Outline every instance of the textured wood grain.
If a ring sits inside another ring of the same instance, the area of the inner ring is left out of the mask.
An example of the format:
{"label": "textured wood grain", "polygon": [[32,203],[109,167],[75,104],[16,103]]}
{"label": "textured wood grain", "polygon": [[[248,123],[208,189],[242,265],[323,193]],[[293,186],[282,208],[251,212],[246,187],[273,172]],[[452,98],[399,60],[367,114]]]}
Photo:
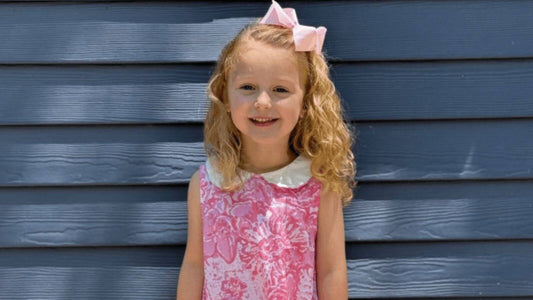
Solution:
{"label": "textured wood grain", "polygon": [[[87,3],[77,6],[59,2],[18,4],[4,3],[0,15],[0,34],[3,38],[3,45],[0,49],[0,63],[72,63],[175,62],[214,61],[223,45],[245,24],[264,15],[268,7],[268,2],[230,3],[202,2],[179,2]],[[483,1],[359,1],[287,2],[282,5],[296,8],[301,23],[314,26],[323,25],[329,29],[325,42],[325,50],[332,59],[345,60],[394,60],[533,57],[533,21],[530,13],[533,9],[533,3],[526,1],[498,1],[498,5]]]}
{"label": "textured wood grain", "polygon": [[133,146],[137,144],[179,143],[186,144],[203,143],[203,128],[198,124],[181,124],[178,126],[171,124],[131,124],[126,126],[121,125],[91,126],[82,125],[68,126],[0,126],[0,145],[23,148],[26,145],[38,144],[43,145],[50,144],[73,145],[78,144],[80,148],[85,144],[121,144]]}
{"label": "textured wood grain", "polygon": [[[349,295],[352,299],[378,297],[394,298],[407,297],[448,297],[529,296],[533,296],[533,280],[530,270],[533,266],[531,256],[517,256],[482,256],[468,259],[451,257],[419,258],[408,259],[348,260]],[[106,267],[58,267],[36,266],[20,268],[0,267],[0,297],[9,297],[9,299],[25,299],[38,297],[40,299],[70,299],[74,298],[95,299],[169,299],[174,296],[179,271],[179,267],[142,267],[138,266]],[[513,272],[502,272],[505,269]]]}
{"label": "textured wood grain", "polygon": [[[72,246],[170,245],[175,244],[185,245],[187,237],[187,208],[185,200],[171,202],[68,204],[0,204],[0,248],[17,247]],[[424,241],[468,240],[504,240],[533,239],[533,205],[528,197],[520,199],[501,199],[497,201],[486,201],[466,199],[448,200],[414,200],[410,201],[378,200],[370,201],[354,200],[344,213],[347,242]]]}
{"label": "textured wood grain", "polygon": [[368,181],[410,180],[505,179],[532,178],[533,172],[533,123],[531,119],[517,120],[470,121],[401,122],[363,123],[356,124],[357,134],[357,142],[355,146],[356,161],[358,165],[358,173],[356,179]]}
{"label": "textured wood grain", "polygon": [[533,296],[533,274],[530,270],[533,266],[533,260],[531,255],[522,256],[502,255],[471,257],[444,257],[397,259],[365,259],[349,262],[348,268],[349,296],[355,298],[374,298],[423,297],[478,297],[501,296]]}
{"label": "textured wood grain", "polygon": [[16,144],[0,145],[0,152],[4,154],[0,159],[0,167],[3,171],[0,175],[0,184],[6,186],[29,185],[76,185],[99,184],[153,184],[186,183],[200,164],[206,160],[203,154],[203,145],[199,143],[168,143],[129,144],[123,143],[104,143],[68,144],[51,143],[41,144]]}
{"label": "textured wood grain", "polygon": [[[533,138],[533,122],[527,119],[521,120],[402,122],[378,122],[358,123],[355,127],[357,142],[354,149],[358,171],[355,178],[360,181],[448,180],[481,179],[531,179],[533,175]],[[98,127],[75,130],[68,128],[59,129],[52,127],[53,135],[47,135],[47,128],[37,131],[27,128],[14,135],[17,130],[0,132],[0,137],[5,136],[0,143],[0,170],[0,186],[43,185],[135,184],[186,183],[205,158],[202,142],[157,142],[158,138],[171,134],[177,137],[181,134],[190,135],[189,129],[165,132],[159,137],[158,128],[151,128],[152,135],[138,135],[130,131],[127,137],[120,137],[124,141],[115,142],[110,136],[102,135]],[[84,131],[90,136],[90,140],[85,140]],[[61,132],[71,132],[66,136],[61,136]],[[199,127],[191,132],[202,132]],[[110,130],[118,134],[119,130]],[[201,139],[201,135],[193,139]],[[32,141],[33,136],[38,142]]]}
{"label": "textured wood grain", "polygon": [[347,110],[347,114],[353,121],[387,120],[419,120],[467,118],[512,118],[533,116],[533,106],[530,100],[533,90],[533,62],[528,60],[464,60],[460,61],[448,61],[356,63],[338,63],[333,65],[332,72],[333,77]]}
{"label": "textured wood grain", "polygon": [[461,180],[459,181],[421,181],[389,182],[360,182],[355,190],[355,195],[356,199],[365,201],[378,200],[392,200],[396,201],[423,200],[454,200],[467,199],[489,201],[498,201],[501,199],[533,199],[533,180],[511,180],[495,181]]}
{"label": "textured wood grain", "polygon": [[[88,1],[73,3],[58,1],[0,1],[0,273],[0,299],[174,299],[178,275],[185,248],[187,223],[186,192],[189,177],[205,159],[202,147],[202,121],[206,111],[205,85],[221,47],[245,24],[264,14],[269,4],[265,1],[229,2]],[[533,188],[533,107],[530,100],[533,89],[533,17],[533,2],[515,0],[501,1],[288,1],[280,4],[296,8],[301,24],[328,27],[324,50],[333,67],[332,73],[350,118],[357,128],[356,161],[358,165],[356,198],[344,212],[346,233],[350,299],[414,299],[487,299],[533,298],[532,206]]]}
{"label": "textured wood grain", "polygon": [[[189,123],[202,123],[205,117],[208,102],[205,90],[213,64],[199,65],[154,65],[44,66],[0,66],[0,125],[59,124]],[[337,88],[343,100],[347,116],[351,121],[475,118],[509,118],[528,117],[533,115],[533,104],[529,100],[533,90],[533,63],[526,61],[501,60],[497,61],[425,62],[351,63],[332,63],[332,73]]]}
{"label": "textured wood grain", "polygon": [[142,203],[126,204],[122,203],[112,204],[51,204],[29,205],[0,205],[0,247],[31,247],[54,246],[109,246],[132,245],[165,245],[177,243],[185,244],[187,232],[187,211],[186,202]]}
{"label": "textured wood grain", "polygon": [[37,267],[23,268],[0,268],[0,298],[7,299],[120,299],[175,299],[179,268],[177,266],[172,268],[124,266],[119,268],[115,267],[79,267],[75,268],[61,267]]}
{"label": "textured wood grain", "polygon": [[206,112],[207,100],[205,89],[209,78],[210,66],[171,65],[133,66],[122,66],[118,65],[104,66],[77,66],[8,66],[0,67],[0,115],[3,116],[1,124],[100,124],[186,122],[203,120]]}
{"label": "textured wood grain", "polygon": [[521,199],[477,200],[466,199],[444,200],[428,200],[397,201],[393,200],[354,201],[349,209],[345,210],[346,241],[418,241],[427,240],[431,241],[460,240],[533,239],[533,203],[530,197]]}
{"label": "textured wood grain", "polygon": [[187,196],[188,184],[173,184],[165,185],[115,185],[67,186],[34,186],[30,188],[24,186],[16,187],[0,188],[0,205],[28,205],[51,204],[114,204],[125,203],[129,204],[140,203],[168,202],[179,201],[185,201]]}
{"label": "textured wood grain", "polygon": [[[492,239],[494,240],[432,240],[400,241],[363,241],[347,242],[345,247],[346,251],[346,256],[348,260],[378,260],[385,259],[389,260],[400,259],[414,259],[444,257],[470,258],[481,257],[514,256],[512,257],[527,257],[531,254],[531,250],[533,246],[533,239],[513,240]],[[30,252],[35,248],[24,248],[25,251]]]}

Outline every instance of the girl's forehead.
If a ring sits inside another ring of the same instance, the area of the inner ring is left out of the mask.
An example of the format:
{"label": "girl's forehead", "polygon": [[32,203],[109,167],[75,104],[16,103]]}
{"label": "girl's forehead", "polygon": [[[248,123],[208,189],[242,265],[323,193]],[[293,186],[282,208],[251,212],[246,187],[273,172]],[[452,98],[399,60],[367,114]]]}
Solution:
{"label": "girl's forehead", "polygon": [[236,53],[238,60],[246,60],[255,59],[259,58],[263,60],[269,60],[273,58],[292,62],[297,64],[298,55],[293,49],[289,49],[273,46],[263,42],[251,40],[242,42],[237,46]]}
{"label": "girl's forehead", "polygon": [[236,57],[234,64],[230,70],[232,77],[237,76],[244,76],[252,74],[256,72],[267,72],[277,74],[286,74],[292,76],[303,73],[302,63],[299,62],[299,56],[291,49],[280,48],[271,46],[265,43],[253,41],[254,42],[246,42],[238,46]]}

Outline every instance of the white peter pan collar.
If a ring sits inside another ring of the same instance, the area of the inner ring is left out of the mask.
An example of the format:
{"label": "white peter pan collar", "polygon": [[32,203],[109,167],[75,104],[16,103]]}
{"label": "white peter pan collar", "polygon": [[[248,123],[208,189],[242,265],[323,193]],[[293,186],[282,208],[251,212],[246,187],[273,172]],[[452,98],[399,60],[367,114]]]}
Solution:
{"label": "white peter pan collar", "polygon": [[[245,181],[254,175],[262,176],[266,180],[281,187],[286,187],[295,188],[300,186],[307,182],[311,177],[310,166],[311,160],[300,155],[289,164],[277,170],[265,173],[255,174],[244,170],[244,179]],[[222,187],[222,177],[212,166],[208,158],[206,164],[206,170],[210,181],[218,187]]]}

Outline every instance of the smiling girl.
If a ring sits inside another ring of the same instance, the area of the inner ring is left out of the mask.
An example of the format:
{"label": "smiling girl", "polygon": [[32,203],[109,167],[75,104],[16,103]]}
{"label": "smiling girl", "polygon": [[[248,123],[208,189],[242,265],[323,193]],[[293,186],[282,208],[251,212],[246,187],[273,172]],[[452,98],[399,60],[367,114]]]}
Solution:
{"label": "smiling girl", "polygon": [[300,25],[293,9],[280,7],[274,0],[269,10],[260,21],[245,27],[222,51],[208,86],[208,92],[211,102],[205,122],[204,139],[207,160],[191,178],[188,197],[188,236],[186,250],[179,277],[178,299],[347,299],[347,276],[345,252],[344,225],[342,208],[347,205],[353,196],[355,164],[351,148],[354,142],[348,125],[343,120],[341,103],[329,75],[328,65],[321,51],[326,29]]}

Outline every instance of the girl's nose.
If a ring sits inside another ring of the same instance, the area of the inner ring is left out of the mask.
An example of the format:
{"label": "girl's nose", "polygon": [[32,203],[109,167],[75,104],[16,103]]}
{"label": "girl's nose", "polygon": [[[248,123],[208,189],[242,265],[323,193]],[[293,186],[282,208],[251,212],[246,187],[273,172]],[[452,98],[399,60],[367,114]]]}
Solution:
{"label": "girl's nose", "polygon": [[271,99],[267,92],[263,92],[261,93],[260,93],[255,102],[254,105],[256,109],[270,109],[271,107]]}

